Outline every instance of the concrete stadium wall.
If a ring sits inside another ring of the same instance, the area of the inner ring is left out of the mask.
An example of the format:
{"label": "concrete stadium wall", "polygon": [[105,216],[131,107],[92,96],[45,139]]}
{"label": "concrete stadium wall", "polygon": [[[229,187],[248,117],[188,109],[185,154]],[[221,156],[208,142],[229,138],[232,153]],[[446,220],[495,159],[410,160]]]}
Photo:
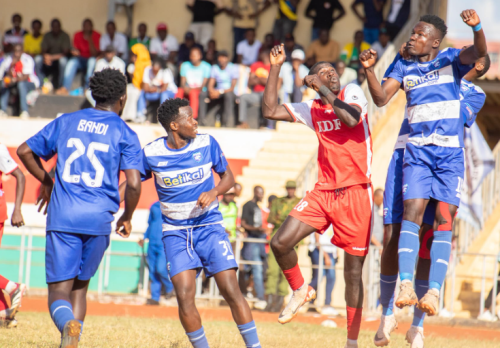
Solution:
{"label": "concrete stadium wall", "polygon": [[[96,30],[103,33],[107,19],[108,4],[107,0],[87,0],[83,2],[72,0],[49,0],[45,1],[33,0],[22,0],[12,2],[2,1],[0,16],[0,29],[2,33],[11,27],[11,17],[13,13],[20,13],[23,17],[23,27],[29,28],[32,20],[38,18],[43,22],[43,31],[49,31],[50,20],[56,17],[61,20],[63,29],[72,37],[75,32],[81,30],[81,24],[84,18],[88,17],[92,19]],[[183,37],[189,26],[192,17],[191,13],[186,9],[184,0],[138,0],[134,8],[134,35],[137,24],[144,21],[148,24],[148,36],[154,36],[156,24],[161,21],[167,23],[169,27],[169,33],[176,36],[178,40],[183,41]],[[351,0],[340,0],[346,11],[346,15],[332,27],[331,35],[342,47],[353,39],[354,31],[362,28],[362,24],[355,16],[350,8]],[[220,14],[216,19],[214,37],[217,41],[219,49],[232,50],[232,31],[231,18],[225,14]],[[299,15],[298,24],[295,30],[296,41],[307,48],[310,42],[312,21],[304,16],[304,11],[310,1],[301,0],[298,11]],[[272,31],[273,24],[277,9],[275,4],[260,17],[260,24],[257,31],[257,38],[262,41],[265,34]],[[117,28],[120,32],[126,29],[126,17],[123,11],[116,15]],[[224,0],[226,4],[231,0]]]}

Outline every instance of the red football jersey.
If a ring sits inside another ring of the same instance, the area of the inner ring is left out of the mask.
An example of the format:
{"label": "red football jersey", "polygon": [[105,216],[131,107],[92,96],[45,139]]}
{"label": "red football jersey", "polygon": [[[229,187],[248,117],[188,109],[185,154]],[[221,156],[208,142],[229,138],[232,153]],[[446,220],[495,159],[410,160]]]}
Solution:
{"label": "red football jersey", "polygon": [[298,103],[288,103],[284,105],[295,121],[306,125],[315,131],[319,140],[318,161],[318,181],[314,189],[331,190],[358,184],[371,183],[372,141],[367,116],[367,100],[361,88],[354,84],[349,84],[336,96],[346,103],[357,106],[362,110],[359,123],[355,127],[351,128],[341,122],[330,104],[325,104],[319,99]]}

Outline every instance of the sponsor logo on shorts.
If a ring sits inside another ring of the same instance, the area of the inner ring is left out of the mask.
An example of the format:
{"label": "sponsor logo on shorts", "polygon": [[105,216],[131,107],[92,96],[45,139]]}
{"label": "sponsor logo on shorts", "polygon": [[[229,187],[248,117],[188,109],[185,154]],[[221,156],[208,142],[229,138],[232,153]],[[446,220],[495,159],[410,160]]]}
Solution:
{"label": "sponsor logo on shorts", "polygon": [[403,187],[403,195],[405,195],[408,189],[408,184],[404,184]]}
{"label": "sponsor logo on shorts", "polygon": [[362,251],[367,250],[367,247],[362,247],[364,248],[360,247],[352,247],[353,250]]}
{"label": "sponsor logo on shorts", "polygon": [[201,152],[196,152],[198,153],[194,153],[192,156],[193,158],[196,162],[200,162],[202,158],[202,156]]}

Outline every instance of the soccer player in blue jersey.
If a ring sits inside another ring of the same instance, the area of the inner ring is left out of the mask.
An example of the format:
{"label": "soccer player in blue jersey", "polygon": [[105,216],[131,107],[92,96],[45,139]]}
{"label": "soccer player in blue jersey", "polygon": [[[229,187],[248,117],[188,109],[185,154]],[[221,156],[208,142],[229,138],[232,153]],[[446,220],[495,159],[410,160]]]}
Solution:
{"label": "soccer player in blue jersey", "polygon": [[[381,294],[380,298],[383,309],[380,325],[374,339],[375,346],[387,346],[390,342],[390,334],[398,326],[393,311],[394,293],[397,280],[398,266],[398,242],[400,234],[401,223],[403,219],[403,199],[402,195],[403,159],[404,151],[410,131],[407,112],[406,113],[400,130],[388,171],[384,194],[384,222],[385,238],[384,249],[381,260],[381,271],[380,282]],[[460,100],[460,107],[463,123],[470,127],[485,101],[485,94],[481,89],[469,82],[484,75],[490,67],[489,55],[477,60],[473,69],[466,65],[465,70],[470,70],[461,81]],[[426,208],[420,233],[421,242],[415,282],[417,295],[419,299],[424,295],[428,288],[428,283],[430,263],[430,246],[433,236],[433,224],[435,213],[435,201],[431,201]],[[425,314],[417,308],[414,312],[413,324],[406,335],[407,342],[411,344],[411,348],[418,348],[423,347],[423,321]],[[405,43],[385,73],[383,83],[387,78],[398,61],[403,58],[412,59],[406,54]]]}
{"label": "soccer player in blue jersey", "polygon": [[[90,88],[97,107],[62,115],[45,126],[42,130],[19,147],[17,153],[29,172],[42,183],[39,200],[40,204],[39,211],[47,204],[44,211],[49,214],[47,218],[46,253],[46,280],[48,284],[48,301],[51,317],[62,335],[61,347],[77,347],[86,313],[86,295],[90,279],[96,272],[109,243],[114,213],[118,211],[120,202],[119,185],[119,172],[124,171],[127,183],[125,195],[125,211],[116,224],[116,232],[123,237],[128,237],[131,231],[131,218],[140,197],[141,185],[140,177],[142,169],[140,144],[137,136],[119,116],[126,102],[126,78],[119,70],[106,69],[95,74],[90,80]],[[57,163],[54,183],[42,165],[40,158],[46,161],[57,154]]]}
{"label": "soccer player in blue jersey", "polygon": [[[217,141],[209,135],[197,133],[198,122],[193,118],[193,112],[187,101],[182,99],[168,99],[158,108],[158,120],[167,133],[167,137],[162,137],[145,146],[143,150],[142,159],[144,170],[143,181],[153,177],[161,205],[163,224],[163,241],[167,262],[167,268],[176,292],[179,308],[180,320],[193,347],[198,348],[208,348],[208,342],[195,304],[196,278],[203,269],[207,277],[214,277],[220,292],[230,307],[235,321],[247,347],[261,347],[250,309],[239,288],[236,273],[237,266],[228,236],[222,224],[224,219],[218,209],[218,196],[227,192],[235,183],[231,170]],[[214,171],[220,178],[219,185],[214,184]]]}
{"label": "soccer player in blue jersey", "polygon": [[[377,106],[383,106],[393,97],[402,84],[406,93],[410,132],[404,157],[403,174],[403,194],[404,206],[403,219],[398,247],[398,260],[401,283],[401,290],[395,304],[399,307],[418,304],[418,308],[429,315],[434,315],[438,308],[439,292],[445,277],[451,250],[452,222],[459,204],[464,172],[463,137],[463,124],[460,113],[459,91],[465,65],[473,64],[477,59],[486,56],[487,50],[485,36],[477,13],[473,10],[466,10],[461,13],[462,20],[474,30],[474,45],[463,50],[450,48],[439,51],[440,44],[447,31],[447,27],[442,19],[433,15],[424,15],[413,29],[407,48],[410,55],[416,56],[417,62],[399,60],[383,86],[378,82],[373,70],[376,59],[376,51],[368,50],[359,55],[366,72],[367,79],[372,98]],[[413,277],[419,244],[419,232],[426,206],[431,198],[437,201],[431,256],[431,266],[429,278],[429,289],[419,302],[413,287]]]}

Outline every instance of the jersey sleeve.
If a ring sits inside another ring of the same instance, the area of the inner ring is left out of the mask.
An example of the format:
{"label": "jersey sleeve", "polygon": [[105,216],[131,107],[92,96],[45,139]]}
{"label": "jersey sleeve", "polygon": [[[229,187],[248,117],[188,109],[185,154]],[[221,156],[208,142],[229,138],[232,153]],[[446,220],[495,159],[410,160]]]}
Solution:
{"label": "jersey sleeve", "polygon": [[389,66],[384,74],[381,84],[383,84],[389,77],[389,76],[393,70],[397,62],[402,59],[402,57],[398,51],[393,61]]}
{"label": "jersey sleeve", "polygon": [[469,93],[461,102],[461,113],[463,117],[466,127],[470,128],[475,121],[478,113],[483,106],[485,102],[486,96],[483,90],[479,87],[474,85],[471,89]]}
{"label": "jersey sleeve", "polygon": [[313,130],[315,130],[314,125],[312,120],[312,116],[311,111],[314,100],[310,100],[310,101],[298,103],[287,103],[283,104],[287,110],[294,120],[294,122],[301,123],[307,126]]}
{"label": "jersey sleeve", "polygon": [[404,66],[401,59],[400,61],[397,61],[392,70],[387,77],[388,78],[392,78],[396,80],[400,83],[402,83],[404,78]]}
{"label": "jersey sleeve", "polygon": [[120,170],[136,169],[143,174],[143,167],[141,161],[141,154],[142,150],[140,144],[137,134],[126,125],[124,125],[125,129],[122,135],[121,142],[121,151],[120,166]]}
{"label": "jersey sleeve", "polygon": [[140,158],[142,170],[140,171],[141,173],[141,181],[145,181],[151,178],[152,178],[152,171],[147,159],[148,158],[145,153],[143,148],[140,155],[139,159]]}
{"label": "jersey sleeve", "polygon": [[461,63],[460,58],[460,53],[463,49],[449,48],[445,51],[451,61],[453,65],[458,73],[459,80],[460,79],[462,79],[474,66],[474,64],[472,64],[466,65]]}
{"label": "jersey sleeve", "polygon": [[211,135],[210,137],[210,150],[212,162],[212,167],[215,172],[219,174],[226,172],[228,164],[228,163],[223,152],[218,143]]}
{"label": "jersey sleeve", "polygon": [[48,124],[40,131],[35,135],[29,139],[28,139],[26,143],[35,154],[46,161],[52,158],[57,152],[57,139],[58,141],[61,125],[60,125],[62,117],[60,117],[52,121]]}
{"label": "jersey sleeve", "polygon": [[4,144],[0,144],[0,171],[4,174],[10,174],[18,167],[17,163],[13,160],[7,148]]}
{"label": "jersey sleeve", "polygon": [[348,84],[346,88],[343,101],[348,104],[356,106],[361,109],[361,116],[366,115],[367,112],[368,102],[362,90],[359,85],[353,84]]}

